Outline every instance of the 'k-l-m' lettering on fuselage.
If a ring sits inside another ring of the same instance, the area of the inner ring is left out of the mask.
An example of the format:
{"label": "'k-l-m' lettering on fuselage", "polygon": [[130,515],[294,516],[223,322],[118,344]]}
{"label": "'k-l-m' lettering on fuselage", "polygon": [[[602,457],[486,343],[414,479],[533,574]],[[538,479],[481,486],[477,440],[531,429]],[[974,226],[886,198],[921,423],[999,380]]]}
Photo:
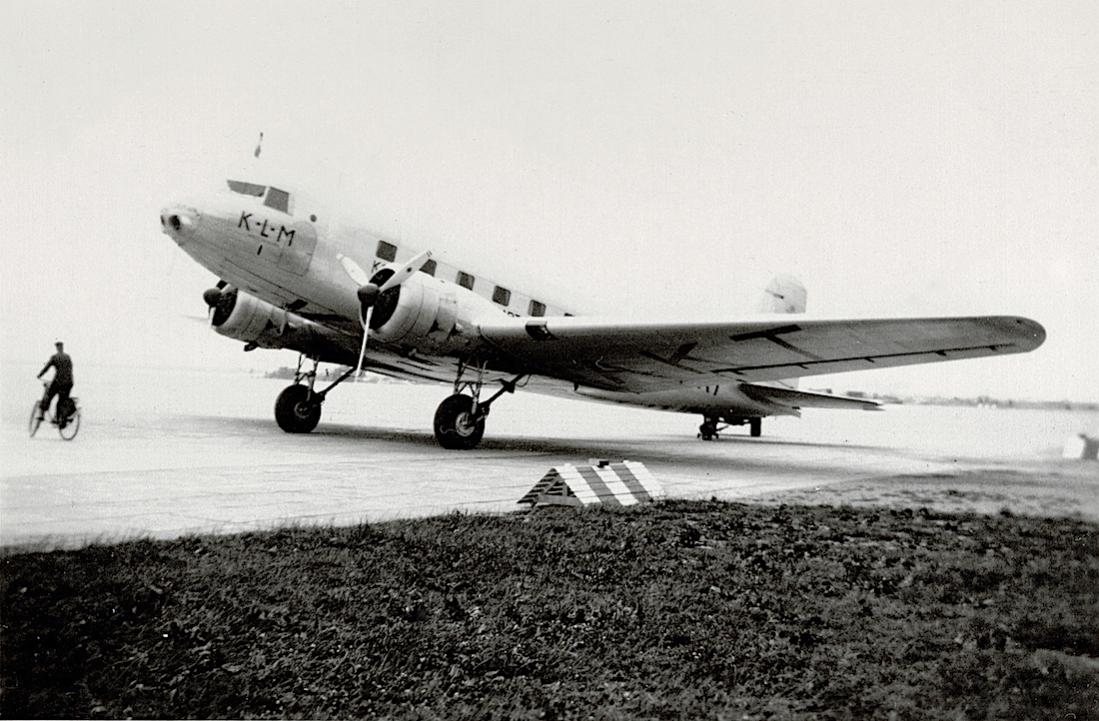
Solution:
{"label": "'k-l-m' lettering on fuselage", "polygon": [[[272,233],[276,233],[275,224],[266,219],[253,219],[253,212],[242,211],[237,228],[244,228],[247,232],[265,239],[272,239]],[[291,244],[296,233],[295,229],[280,224],[274,239],[277,244],[281,244],[285,238],[287,244]],[[253,229],[252,223],[256,223]]]}

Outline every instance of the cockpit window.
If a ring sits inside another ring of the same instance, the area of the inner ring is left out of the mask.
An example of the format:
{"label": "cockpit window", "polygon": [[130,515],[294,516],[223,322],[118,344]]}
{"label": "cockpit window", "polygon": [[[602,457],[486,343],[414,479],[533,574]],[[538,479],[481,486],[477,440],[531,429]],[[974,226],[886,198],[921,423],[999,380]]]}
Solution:
{"label": "cockpit window", "polygon": [[289,193],[271,186],[268,191],[264,203],[265,206],[287,213],[289,212]]}
{"label": "cockpit window", "polygon": [[262,197],[267,188],[266,186],[235,180],[227,180],[227,184],[232,191],[240,194],[258,197]]}

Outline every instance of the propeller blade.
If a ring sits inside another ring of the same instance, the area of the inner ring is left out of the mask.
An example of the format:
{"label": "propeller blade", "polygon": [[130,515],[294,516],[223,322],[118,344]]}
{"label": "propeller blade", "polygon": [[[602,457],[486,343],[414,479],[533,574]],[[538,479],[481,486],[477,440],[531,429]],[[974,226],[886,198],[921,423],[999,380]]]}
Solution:
{"label": "propeller blade", "polygon": [[356,367],[357,374],[356,381],[363,368],[363,362],[368,339],[370,318],[372,311],[372,309],[368,307],[364,316],[362,324],[363,330],[363,337],[359,356]]}
{"label": "propeller blade", "polygon": [[341,264],[350,278],[360,286],[367,285],[370,281],[370,276],[352,259],[342,254],[338,254],[338,259]]}
{"label": "propeller blade", "polygon": [[379,291],[384,292],[402,283],[413,274],[422,268],[425,263],[430,259],[432,255],[430,251],[424,251],[411,259],[399,270],[398,270],[380,287]]}

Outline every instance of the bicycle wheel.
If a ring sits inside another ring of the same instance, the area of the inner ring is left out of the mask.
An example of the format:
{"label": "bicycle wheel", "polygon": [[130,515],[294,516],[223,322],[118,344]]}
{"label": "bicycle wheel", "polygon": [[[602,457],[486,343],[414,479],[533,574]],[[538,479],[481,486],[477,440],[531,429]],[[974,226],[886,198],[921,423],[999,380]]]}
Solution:
{"label": "bicycle wheel", "polygon": [[38,429],[43,419],[40,410],[40,404],[37,400],[32,407],[32,412],[30,416],[28,429],[30,437],[33,437]]}
{"label": "bicycle wheel", "polygon": [[76,435],[79,429],[81,412],[78,408],[68,419],[63,425],[59,425],[58,429],[59,433],[64,440],[72,440]]}

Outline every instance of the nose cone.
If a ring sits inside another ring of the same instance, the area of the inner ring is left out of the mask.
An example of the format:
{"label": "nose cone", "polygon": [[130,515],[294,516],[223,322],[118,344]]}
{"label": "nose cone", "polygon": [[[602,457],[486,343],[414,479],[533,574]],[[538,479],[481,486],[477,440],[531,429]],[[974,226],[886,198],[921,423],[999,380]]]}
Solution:
{"label": "nose cone", "polygon": [[197,224],[198,212],[193,207],[178,205],[172,205],[163,209],[160,214],[160,220],[163,232],[178,242],[191,236]]}

